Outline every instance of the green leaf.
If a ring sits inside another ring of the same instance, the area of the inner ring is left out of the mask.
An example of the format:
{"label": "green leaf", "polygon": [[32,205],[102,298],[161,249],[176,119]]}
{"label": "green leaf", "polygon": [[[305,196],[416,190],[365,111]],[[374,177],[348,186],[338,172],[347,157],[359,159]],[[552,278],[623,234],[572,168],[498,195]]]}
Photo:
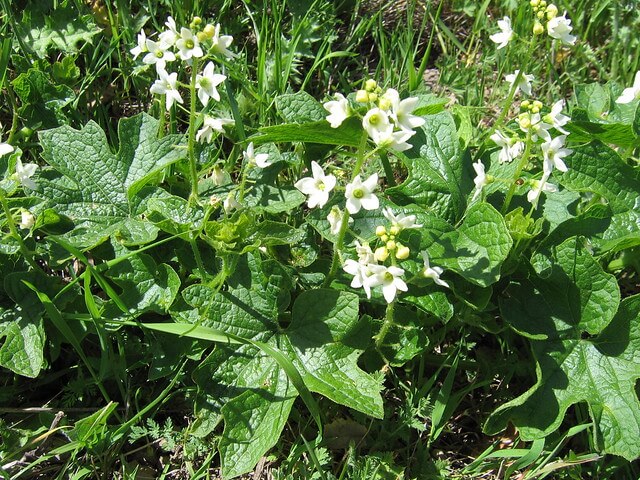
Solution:
{"label": "green leaf", "polygon": [[[286,308],[290,280],[278,264],[249,254],[240,257],[231,277],[227,280],[228,290],[217,292],[211,288],[198,285],[187,288],[184,293],[185,301],[198,309],[201,325],[264,344],[280,352],[294,364],[308,389],[361,412],[378,417],[382,416],[382,401],[379,394],[380,385],[358,367],[357,362],[363,348],[357,296],[332,290],[316,290],[303,293],[296,300],[291,313],[291,323],[284,331],[278,324],[279,312]],[[212,418],[221,415],[225,418],[225,439],[229,439],[228,430],[243,444],[229,440],[220,447],[224,465],[231,466],[238,462],[239,451],[254,459],[235,470],[234,474],[245,473],[278,439],[290,408],[289,396],[298,394],[284,383],[283,370],[277,360],[265,350],[252,345],[233,346],[221,344],[193,373],[200,390],[200,403]],[[256,409],[255,425],[252,417],[246,429],[237,425],[237,419],[248,405]],[[264,428],[256,426],[264,421]]]}
{"label": "green leaf", "polygon": [[188,233],[195,229],[199,229],[202,225],[204,218],[204,213],[201,207],[190,205],[188,201],[180,197],[174,196],[163,198],[151,198],[147,203],[147,219],[153,223],[162,230],[173,235]]}
{"label": "green leaf", "polygon": [[463,160],[468,158],[461,152],[455,122],[449,111],[423,117],[426,122],[410,140],[414,147],[400,155],[408,170],[408,177],[401,185],[386,189],[385,193],[395,202],[401,204],[415,203],[452,223],[459,219],[465,207],[462,182],[463,174]]}
{"label": "green leaf", "polygon": [[55,49],[67,53],[76,53],[88,43],[91,44],[94,36],[101,32],[90,15],[83,15],[71,6],[64,6],[58,5],[54,7],[53,2],[43,2],[25,11],[22,21],[17,24],[17,34],[22,38],[22,42],[27,45],[41,58],[46,57],[49,49]]}
{"label": "green leaf", "polygon": [[245,202],[247,206],[263,212],[273,214],[289,212],[304,203],[306,197],[297,189],[289,187],[280,187],[262,184],[263,185],[256,185],[245,197]]}
{"label": "green leaf", "polygon": [[42,312],[36,313],[22,307],[17,306],[12,309],[5,309],[0,306],[0,339],[4,339],[0,349],[0,365],[11,370],[17,374],[32,378],[37,377],[44,363],[43,351],[45,342],[45,334],[42,322]]}
{"label": "green leaf", "polygon": [[301,91],[294,94],[285,94],[278,96],[275,100],[276,107],[279,112],[287,123],[303,123],[318,122],[324,120],[328,113],[316,99],[304,91]]}
{"label": "green leaf", "polygon": [[435,247],[443,248],[444,252],[439,255],[435,251],[433,257],[438,258],[441,254],[443,265],[455,271],[470,282],[483,287],[493,284],[500,278],[500,268],[508,255],[513,243],[503,218],[489,203],[480,203],[472,206],[467,212],[462,223],[457,229],[444,237]]}
{"label": "green leaf", "polygon": [[605,273],[574,237],[554,249],[553,267],[545,273],[545,278],[536,277],[510,287],[499,303],[502,315],[515,329],[531,338],[532,350],[537,363],[537,383],[524,394],[502,406],[491,416],[485,427],[486,432],[495,432],[511,421],[518,429],[524,441],[547,436],[559,427],[569,407],[580,402],[587,402],[595,426],[595,443],[606,452],[621,455],[630,460],[640,456],[640,406],[635,390],[635,382],[640,376],[636,355],[640,346],[640,328],[636,320],[640,312],[640,296],[627,298],[619,305],[620,293],[614,276]]}
{"label": "green leaf", "polygon": [[615,151],[598,141],[594,141],[586,145],[575,147],[574,152],[567,160],[568,172],[558,174],[559,182],[570,190],[581,192],[591,192],[599,195],[607,201],[612,212],[611,223],[604,233],[596,237],[595,245],[603,252],[614,251],[640,244],[640,198],[638,194],[640,190],[640,173],[625,163]]}
{"label": "green leaf", "polygon": [[283,370],[274,367],[259,387],[253,390],[248,390],[227,402],[221,410],[225,422],[225,426],[219,446],[220,455],[222,459],[222,473],[224,478],[231,478],[251,471],[263,455],[276,444],[284,427],[297,393],[289,381]]}
{"label": "green leaf", "polygon": [[249,139],[257,145],[271,142],[275,143],[292,142],[297,142],[358,147],[361,141],[363,129],[358,119],[354,118],[349,118],[342,123],[339,128],[332,128],[326,120],[302,124],[292,123],[260,128],[259,130],[260,134]]}
{"label": "green leaf", "polygon": [[[180,286],[180,280],[173,268],[165,264],[156,264],[152,257],[143,253],[139,253],[122,260],[103,274],[121,288],[120,298],[127,310],[125,314],[113,301],[107,302],[102,316],[107,319],[118,319],[122,320],[135,318],[146,312],[166,313],[176,297]],[[127,252],[121,247],[123,255]]]}
{"label": "green leaf", "polygon": [[157,139],[158,121],[144,113],[119,121],[120,148],[116,154],[112,153],[103,130],[91,120],[81,131],[65,126],[39,133],[43,151],[43,158],[60,174],[50,171],[42,172],[37,179],[38,189],[34,194],[44,199],[47,206],[68,217],[75,223],[75,228],[64,236],[70,243],[78,248],[89,249],[101,243],[112,235],[119,234],[127,245],[144,244],[155,238],[157,228],[140,217],[146,209],[145,204],[148,198],[168,195],[163,191],[150,188],[142,190],[145,184],[168,165],[185,157],[185,150],[180,147],[182,136],[173,134]]}
{"label": "green leaf", "polygon": [[45,73],[34,68],[30,68],[27,72],[21,74],[12,81],[12,85],[21,102],[19,110],[21,117],[25,119],[29,128],[51,128],[67,122],[67,115],[64,110],[75,98],[75,94],[72,89],[64,85],[54,85]]}

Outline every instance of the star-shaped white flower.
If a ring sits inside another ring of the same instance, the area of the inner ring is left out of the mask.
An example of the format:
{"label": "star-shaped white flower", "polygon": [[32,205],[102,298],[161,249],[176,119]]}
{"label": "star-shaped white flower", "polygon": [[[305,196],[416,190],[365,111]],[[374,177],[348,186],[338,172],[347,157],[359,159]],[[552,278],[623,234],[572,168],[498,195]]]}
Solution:
{"label": "star-shaped white flower", "polygon": [[162,32],[159,36],[160,42],[168,48],[174,46],[179,36],[175,20],[169,15],[164,25],[167,26],[168,30]]}
{"label": "star-shaped white flower", "polygon": [[166,68],[166,63],[173,61],[176,59],[175,55],[167,49],[171,47],[163,42],[157,42],[147,39],[146,41],[147,53],[143,59],[143,63],[156,66],[158,73]]}
{"label": "star-shaped white flower", "polygon": [[479,160],[472,165],[476,173],[476,177],[474,178],[475,190],[473,198],[472,196],[472,201],[476,200],[480,195],[484,186],[488,184],[488,180],[485,172],[485,168],[483,163]]}
{"label": "star-shaped white flower", "polygon": [[428,253],[422,250],[421,255],[423,259],[424,265],[422,272],[422,275],[426,278],[430,278],[437,284],[445,287],[450,288],[449,284],[445,281],[440,279],[440,275],[443,273],[443,269],[440,267],[431,267],[430,265]]}
{"label": "star-shaped white flower", "polygon": [[350,259],[344,261],[343,270],[354,277],[349,285],[353,288],[363,288],[368,298],[371,298],[371,288],[368,283],[367,280],[371,273],[369,265]]}
{"label": "star-shaped white flower", "polygon": [[19,223],[19,227],[22,229],[30,229],[35,223],[35,218],[33,214],[27,210],[22,209],[21,214],[21,219]]}
{"label": "star-shaped white flower", "polygon": [[393,126],[386,111],[376,107],[369,110],[363,118],[362,123],[363,127],[375,143],[378,144],[378,140],[384,133],[383,132],[393,132]]}
{"label": "star-shaped white flower", "polygon": [[387,208],[383,209],[383,214],[388,221],[392,224],[392,227],[396,227],[400,231],[405,229],[420,228],[424,225],[420,224],[416,224],[416,215],[406,215],[402,213],[394,214],[391,208]]}
{"label": "star-shaped white flower", "polygon": [[564,106],[564,101],[562,99],[554,103],[549,114],[544,117],[545,122],[551,124],[557,130],[566,135],[570,133],[562,128],[565,125],[570,121],[570,117],[561,113]]}
{"label": "star-shaped white flower", "polygon": [[323,106],[330,114],[325,118],[330,124],[332,128],[338,128],[349,115],[350,111],[348,100],[341,93],[335,93],[334,98],[336,99],[324,103]]}
{"label": "star-shaped white flower", "polygon": [[360,175],[356,175],[353,181],[346,185],[345,198],[346,196],[346,207],[350,214],[355,214],[359,212],[361,208],[368,210],[376,210],[379,206],[379,200],[373,192],[377,188],[378,176],[375,172],[363,182],[360,180]]}
{"label": "star-shaped white flower", "polygon": [[243,152],[244,160],[250,165],[255,165],[260,168],[265,168],[271,165],[273,163],[268,160],[269,155],[265,153],[255,154],[253,142],[250,142],[247,147],[247,150]]}
{"label": "star-shaped white flower", "polygon": [[150,93],[165,95],[166,109],[169,110],[174,103],[174,102],[183,103],[183,100],[177,88],[177,73],[168,73],[163,69],[159,69],[158,72],[160,78],[156,80],[150,89]]}
{"label": "star-shaped white flower", "polygon": [[532,186],[531,190],[527,194],[527,200],[532,204],[536,205],[540,196],[541,192],[554,193],[559,192],[558,186],[547,182],[547,180],[551,173],[544,173],[541,180],[531,180],[530,182]]}
{"label": "star-shaped white flower", "polygon": [[554,168],[554,167],[562,172],[566,172],[568,169],[563,160],[563,158],[573,153],[573,150],[564,148],[566,137],[564,134],[542,144],[541,147],[544,159],[543,168],[544,173],[550,175]]}
{"label": "star-shaped white flower", "polygon": [[131,49],[130,52],[133,56],[134,60],[142,53],[148,52],[146,41],[146,35],[144,30],[141,30],[137,37],[137,46]]}
{"label": "star-shaped white flower", "polygon": [[241,207],[241,204],[237,201],[235,196],[235,192],[229,192],[227,196],[223,202],[223,208],[225,212],[227,214]]}
{"label": "star-shaped white flower", "polygon": [[204,54],[197,37],[189,28],[181,27],[180,36],[176,41],[175,45],[178,49],[178,56],[183,60],[188,61],[194,58],[201,58]]}
{"label": "star-shaped white flower", "polygon": [[383,265],[377,265],[369,264],[368,267],[371,275],[364,279],[363,283],[367,284],[371,288],[378,286],[381,286],[383,295],[388,304],[389,303],[393,302],[398,291],[407,291],[408,289],[407,285],[401,277],[404,275],[404,270],[395,266],[391,266],[387,267]]}
{"label": "star-shaped white flower", "polygon": [[220,35],[220,24],[216,24],[213,37],[211,38],[212,44],[211,48],[215,53],[219,53],[228,58],[233,58],[235,55],[227,49],[231,44],[233,40],[233,37],[228,35]]}
{"label": "star-shaped white flower", "polygon": [[219,85],[227,78],[225,75],[214,73],[214,63],[209,61],[203,70],[202,74],[196,74],[196,85],[198,92],[198,97],[203,105],[206,106],[210,97],[217,101],[220,101],[220,96],[216,88]]}
{"label": "star-shaped white flower", "polygon": [[391,105],[391,112],[390,117],[395,123],[397,127],[408,132],[413,132],[415,128],[419,127],[425,124],[426,120],[424,118],[414,115],[413,112],[416,108],[419,99],[416,97],[411,97],[401,100],[399,94],[395,89],[390,88],[383,94],[383,98],[387,99]]}
{"label": "star-shaped white flower", "polygon": [[307,203],[309,208],[322,207],[328,202],[329,194],[336,184],[336,177],[333,175],[325,175],[321,166],[316,161],[311,161],[312,177],[305,177],[297,181],[294,186],[305,195],[308,195]]}
{"label": "star-shaped white flower", "polygon": [[23,165],[23,164],[20,158],[17,158],[15,168],[15,176],[22,186],[28,188],[32,190],[36,190],[37,186],[35,182],[31,179],[39,165],[31,163]]}
{"label": "star-shaped white flower", "polygon": [[531,95],[532,92],[531,87],[532,89],[531,82],[536,78],[532,75],[524,74],[525,73],[520,74],[520,70],[516,70],[513,74],[506,75],[505,80],[512,85],[515,83],[516,79],[519,76],[518,84],[517,82],[516,87],[515,94],[521,89],[526,95]]}
{"label": "star-shaped white flower", "polygon": [[509,163],[522,154],[524,150],[524,143],[514,138],[506,137],[500,130],[496,130],[496,132],[489,138],[502,148],[499,153],[498,158],[499,163]]}
{"label": "star-shaped white flower", "polygon": [[4,143],[0,142],[0,157],[13,152],[14,151],[14,147],[7,143]]}
{"label": "star-shaped white flower", "polygon": [[514,33],[511,26],[511,19],[506,15],[503,19],[498,21],[498,26],[501,31],[490,36],[491,41],[498,44],[497,49],[501,49],[505,47],[514,36]]}
{"label": "star-shaped white flower", "polygon": [[208,115],[204,115],[203,127],[196,133],[196,141],[202,143],[204,142],[211,143],[213,136],[214,132],[224,133],[224,126],[229,125],[234,123],[234,121],[230,119],[220,118],[215,118]]}
{"label": "star-shaped white flower", "polygon": [[566,12],[561,16],[557,16],[548,21],[547,26],[547,31],[549,36],[560,41],[566,45],[574,45],[577,37],[570,34],[573,28],[571,25],[571,20],[566,18]]}
{"label": "star-shaped white flower", "polygon": [[640,71],[638,71],[635,76],[633,86],[628,88],[625,88],[622,93],[621,96],[616,99],[616,103],[621,104],[627,104],[635,100],[640,100]]}
{"label": "star-shaped white flower", "polygon": [[526,133],[531,132],[531,138],[534,142],[541,138],[546,141],[550,141],[551,137],[549,131],[553,126],[543,121],[539,113],[533,114],[524,113],[515,120],[519,125],[521,130]]}

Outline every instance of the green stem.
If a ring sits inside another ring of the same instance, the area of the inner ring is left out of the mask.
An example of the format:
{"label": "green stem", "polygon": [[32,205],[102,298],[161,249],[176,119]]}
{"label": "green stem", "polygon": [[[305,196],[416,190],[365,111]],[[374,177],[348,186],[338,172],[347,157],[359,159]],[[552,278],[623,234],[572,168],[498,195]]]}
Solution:
{"label": "green stem", "polygon": [[393,170],[390,164],[387,153],[382,150],[379,155],[381,160],[382,165],[385,172],[387,183],[389,187],[394,187],[396,184]]}
{"label": "green stem", "polygon": [[194,58],[192,68],[190,86],[189,84],[190,96],[189,125],[188,134],[188,150],[190,171],[191,183],[191,193],[189,199],[189,204],[194,206],[198,201],[198,179],[197,160],[195,154],[195,137],[196,113],[196,102],[197,98],[196,91],[196,79],[198,68],[198,64],[197,59]]}
{"label": "green stem", "polygon": [[395,300],[387,305],[384,322],[378,334],[374,337],[376,349],[380,350],[383,344],[384,339],[389,332],[394,323],[393,317]]}
{"label": "green stem", "polygon": [[[341,262],[340,252],[343,249],[345,236],[348,229],[348,221],[350,216],[349,211],[345,209],[343,216],[340,230],[338,234],[338,237],[334,245],[330,269],[323,283],[323,287],[328,287],[336,274]],[[358,150],[356,163],[352,174],[351,181],[353,181],[360,171],[365,160],[368,156],[364,152],[367,144],[368,136],[367,132],[364,130]]]}
{"label": "green stem", "polygon": [[531,133],[529,132],[526,139],[526,145],[525,150],[519,163],[506,196],[501,212],[503,215],[506,213],[516,189],[517,181],[521,175],[522,171],[526,165],[530,154],[532,141],[531,138]]}

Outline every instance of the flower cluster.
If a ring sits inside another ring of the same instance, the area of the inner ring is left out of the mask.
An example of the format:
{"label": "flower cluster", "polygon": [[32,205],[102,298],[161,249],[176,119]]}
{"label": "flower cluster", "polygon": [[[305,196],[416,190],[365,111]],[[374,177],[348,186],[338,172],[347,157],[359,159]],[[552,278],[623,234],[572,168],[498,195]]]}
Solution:
{"label": "flower cluster", "polygon": [[[228,48],[234,39],[230,36],[220,34],[220,25],[206,24],[198,17],[194,18],[189,27],[178,28],[173,17],[169,17],[165,23],[166,29],[152,39],[147,37],[144,30],[139,33],[136,47],[130,50],[134,58],[144,54],[142,61],[144,65],[154,65],[158,77],[150,88],[151,93],[164,96],[166,109],[170,109],[175,104],[183,104],[184,100],[179,87],[190,85],[179,82],[179,73],[183,64],[195,69],[208,58],[214,58],[220,55],[229,58],[235,56]],[[195,89],[199,100],[203,107],[207,107],[211,99],[221,101],[217,87],[226,79],[225,75],[217,73],[214,61],[208,61],[202,70],[195,74]],[[226,119],[217,119],[204,114],[203,127],[197,134],[197,141],[211,142],[214,131],[221,132],[224,125],[231,122]]]}
{"label": "flower cluster", "polygon": [[[525,100],[520,103],[521,112],[515,120],[521,132],[525,134],[524,140],[515,131],[513,136],[508,136],[498,129],[490,138],[493,142],[501,148],[498,157],[499,163],[508,163],[521,156],[525,150],[525,146],[528,141],[533,145],[539,145],[543,160],[543,174],[540,180],[530,180],[531,189],[526,197],[532,204],[536,205],[541,192],[557,192],[557,186],[546,183],[555,168],[562,172],[568,171],[563,159],[572,153],[571,149],[565,148],[566,139],[569,132],[562,128],[570,121],[570,117],[562,113],[564,106],[564,100],[559,100],[550,107],[548,113],[543,114],[544,107],[543,103],[537,100]],[[523,92],[531,94],[531,83],[535,77],[517,71],[505,78],[508,82],[520,86]],[[476,171],[474,200],[479,196],[483,186],[490,182],[484,172],[484,167],[479,160],[473,167]],[[554,130],[561,134],[557,136],[551,136]]]}
{"label": "flower cluster", "polygon": [[[338,128],[347,118],[360,112],[365,112],[362,116],[362,125],[371,140],[379,147],[402,151],[412,148],[408,141],[415,133],[414,129],[421,126],[425,123],[424,119],[413,114],[418,102],[418,98],[412,97],[401,100],[398,91],[392,88],[383,91],[374,80],[370,79],[365,82],[364,88],[356,92],[355,97],[356,108],[352,107],[348,99],[338,92],[334,96],[335,100],[326,102],[323,107],[330,113],[326,118],[333,128]],[[360,107],[366,107],[366,111]]]}
{"label": "flower cluster", "polygon": [[[532,8],[535,19],[533,29],[534,35],[541,35],[546,31],[549,36],[554,40],[558,40],[564,45],[574,45],[576,41],[576,37],[570,34],[572,30],[571,20],[567,19],[565,13],[561,16],[558,15],[558,7],[552,3],[548,4],[545,0],[530,0],[530,4]],[[510,18],[507,16],[497,22],[500,31],[494,34],[490,35],[490,40],[497,44],[497,49],[503,49],[515,37]],[[546,27],[541,23],[546,21]]]}
{"label": "flower cluster", "polygon": [[[415,215],[396,214],[389,208],[383,209],[383,214],[390,224],[389,226],[379,225],[376,229],[377,242],[381,245],[374,250],[368,245],[355,240],[355,249],[358,259],[347,259],[343,266],[344,271],[353,277],[350,286],[354,288],[363,288],[367,298],[371,298],[372,289],[380,287],[384,298],[389,303],[393,302],[398,292],[408,291],[408,287],[403,277],[406,271],[397,265],[397,261],[406,260],[410,254],[410,249],[399,241],[399,235],[403,230],[421,228],[422,224],[417,224]],[[428,253],[421,252],[424,262],[424,266],[421,273],[422,277],[431,279],[437,284],[448,288],[449,284],[439,278],[443,271],[440,267],[430,267]]]}

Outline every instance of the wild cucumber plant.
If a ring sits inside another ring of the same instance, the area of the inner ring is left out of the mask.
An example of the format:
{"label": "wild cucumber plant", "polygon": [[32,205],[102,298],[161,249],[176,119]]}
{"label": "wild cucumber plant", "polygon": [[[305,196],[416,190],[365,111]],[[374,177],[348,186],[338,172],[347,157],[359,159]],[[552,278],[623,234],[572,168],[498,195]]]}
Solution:
{"label": "wild cucumber plant", "polygon": [[[637,395],[640,295],[622,298],[616,279],[601,264],[640,245],[640,173],[633,157],[640,139],[640,72],[633,86],[623,90],[618,84],[577,86],[575,106],[567,116],[564,99],[536,99],[534,78],[522,68],[504,77],[510,91],[493,125],[477,134],[465,131],[465,121],[445,108],[446,101],[424,92],[402,92],[367,78],[354,92],[335,92],[323,104],[304,92],[281,94],[274,102],[283,123],[252,129],[238,109],[232,86],[247,79],[228,78],[226,67],[237,57],[220,27],[196,17],[185,27],[169,17],[162,32],[141,31],[131,55],[156,78],[149,90],[159,98],[159,119],[144,113],[119,121],[119,148],[113,152],[102,129],[92,121],[79,130],[66,126],[39,131],[40,165],[21,162],[22,151],[9,143],[0,143],[0,202],[2,206],[0,261],[5,277],[0,297],[0,365],[20,376],[35,378],[60,359],[60,349],[72,348],[108,406],[73,426],[69,439],[78,447],[99,451],[124,440],[136,423],[181,386],[191,391],[195,420],[189,431],[201,439],[218,432],[217,449],[225,479],[248,473],[279,440],[300,395],[316,427],[304,424],[305,413],[294,417],[309,449],[322,447],[326,412],[319,407],[319,395],[349,409],[351,416],[384,418],[386,372],[421,358],[433,345],[454,355],[456,344],[429,338],[434,325],[462,328],[529,348],[520,353],[536,376],[521,394],[501,405],[487,417],[484,430],[492,436],[512,422],[522,440],[539,442],[559,429],[571,405],[587,403],[595,452],[639,458],[640,406]],[[167,387],[138,413],[119,412],[112,400],[128,401],[123,386],[128,371],[114,360],[133,335],[142,331],[151,347],[152,379],[173,376]],[[568,18],[543,0],[531,0],[530,52],[541,41],[572,47],[577,41]],[[438,438],[452,410],[439,396],[431,413],[431,439]],[[491,39],[503,50],[516,38],[509,18],[503,17]],[[452,392],[457,356],[439,391],[446,397]],[[103,352],[98,363],[85,352],[95,342]],[[91,439],[88,424],[100,426],[104,440]],[[437,375],[424,395],[435,392]]]}

